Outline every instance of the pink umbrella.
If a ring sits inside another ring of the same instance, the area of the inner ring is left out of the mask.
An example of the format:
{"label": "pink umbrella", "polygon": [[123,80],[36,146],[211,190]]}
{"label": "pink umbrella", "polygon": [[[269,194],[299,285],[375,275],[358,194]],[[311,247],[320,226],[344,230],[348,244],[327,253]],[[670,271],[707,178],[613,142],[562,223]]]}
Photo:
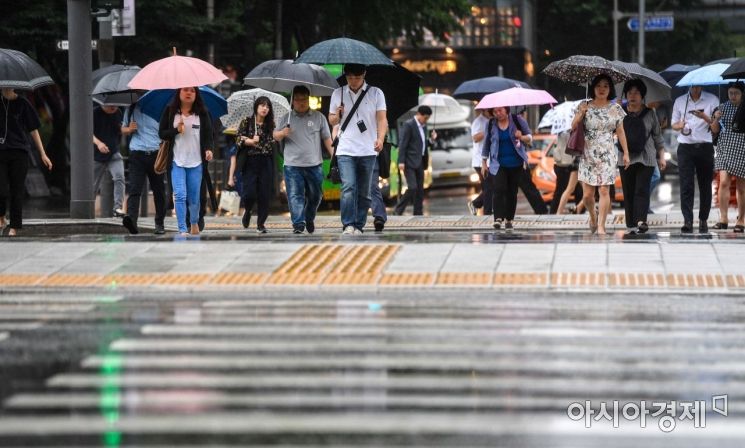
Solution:
{"label": "pink umbrella", "polygon": [[195,58],[177,55],[174,47],[173,51],[174,55],[153,62],[144,67],[128,84],[129,88],[146,90],[165,89],[173,89],[206,85],[219,83],[228,78],[221,71],[205,61]]}
{"label": "pink umbrella", "polygon": [[489,109],[497,107],[505,107],[533,105],[554,104],[558,102],[554,97],[544,90],[534,89],[529,89],[518,87],[514,87],[487,95],[477,104],[476,109]]}

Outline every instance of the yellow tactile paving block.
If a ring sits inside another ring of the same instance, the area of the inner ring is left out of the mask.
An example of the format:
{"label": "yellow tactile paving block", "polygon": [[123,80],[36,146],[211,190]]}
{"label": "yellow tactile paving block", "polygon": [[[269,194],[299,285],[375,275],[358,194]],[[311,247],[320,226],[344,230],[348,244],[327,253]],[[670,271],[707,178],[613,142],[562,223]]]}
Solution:
{"label": "yellow tactile paving block", "polygon": [[0,274],[0,286],[34,286],[43,279],[46,275],[34,274]]}
{"label": "yellow tactile paving block", "polygon": [[383,269],[388,263],[400,246],[398,245],[355,245],[347,247],[343,253],[338,257],[330,272],[323,283],[336,285],[343,284],[369,284],[371,285],[376,283]]}
{"label": "yellow tactile paving block", "polygon": [[439,285],[475,286],[489,286],[492,282],[492,273],[471,273],[449,272],[442,272],[437,275],[436,284]]}
{"label": "yellow tactile paving block", "polygon": [[745,288],[745,275],[727,275],[726,278],[727,287],[732,288]]}
{"label": "yellow tactile paving block", "polygon": [[429,286],[433,284],[435,275],[431,273],[387,273],[383,274],[379,283],[381,285],[406,286]]}
{"label": "yellow tactile paving block", "polygon": [[346,246],[337,244],[320,245],[318,244],[311,244],[303,246],[297,251],[270,276],[266,283],[276,285],[301,284],[320,284],[328,274],[336,261],[347,248]]}
{"label": "yellow tactile paving block", "polygon": [[607,274],[608,282],[608,286],[612,288],[636,287],[651,288],[662,288],[666,287],[666,283],[665,276],[660,273],[612,273]]}
{"label": "yellow tactile paving block", "polygon": [[495,273],[493,282],[494,286],[547,286],[548,280],[548,275],[545,273],[532,273]]}
{"label": "yellow tactile paving block", "polygon": [[571,272],[573,273],[551,273],[551,285],[555,287],[604,287],[606,283],[605,273]]}
{"label": "yellow tactile paving block", "polygon": [[95,274],[52,274],[52,275],[44,279],[41,284],[42,286],[53,287],[85,287],[94,285],[99,283],[102,276]]}
{"label": "yellow tactile paving block", "polygon": [[270,274],[264,273],[249,273],[227,272],[216,274],[210,281],[211,284],[220,285],[259,285],[265,283]]}
{"label": "yellow tactile paving block", "polygon": [[182,273],[168,273],[166,274],[158,274],[153,281],[153,284],[158,285],[199,285],[207,283],[215,274]]}
{"label": "yellow tactile paving block", "polygon": [[158,274],[146,273],[133,273],[129,274],[113,274],[102,277],[98,284],[105,286],[147,286],[152,284],[156,278]]}

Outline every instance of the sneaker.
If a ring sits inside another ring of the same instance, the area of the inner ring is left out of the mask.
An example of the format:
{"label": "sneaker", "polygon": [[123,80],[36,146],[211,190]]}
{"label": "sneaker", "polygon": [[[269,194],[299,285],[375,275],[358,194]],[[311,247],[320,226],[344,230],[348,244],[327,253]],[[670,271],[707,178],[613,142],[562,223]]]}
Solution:
{"label": "sneaker", "polygon": [[268,233],[268,232],[265,226],[262,225],[257,227],[257,233],[261,234],[265,234]]}
{"label": "sneaker", "polygon": [[626,235],[635,235],[638,233],[644,233],[640,231],[637,227],[629,227],[631,228],[627,228],[625,232]]}
{"label": "sneaker", "polygon": [[699,222],[699,233],[704,234],[708,233],[709,232],[708,228],[708,224],[707,221],[703,220]]}
{"label": "sneaker", "polygon": [[375,232],[382,232],[384,228],[385,222],[381,217],[375,217],[374,222],[374,226]]}
{"label": "sneaker", "polygon": [[130,233],[134,235],[139,233],[139,231],[135,221],[128,215],[125,215],[122,220],[122,224]]}
{"label": "sneaker", "polygon": [[306,229],[309,234],[313,234],[315,230],[315,228],[314,221],[308,221],[306,224]]}
{"label": "sneaker", "polygon": [[506,221],[505,220],[504,226],[505,230],[510,231],[514,230],[513,229],[513,226],[512,221],[508,221],[510,220]]}
{"label": "sneaker", "polygon": [[200,217],[198,220],[198,228],[201,233],[204,229],[205,227],[205,222],[204,217]]}
{"label": "sneaker", "polygon": [[242,221],[241,221],[244,228],[248,228],[250,224],[251,216],[250,210],[246,209],[242,217]]}
{"label": "sneaker", "polygon": [[354,234],[356,229],[352,226],[351,225],[344,227],[342,234],[345,235],[352,235]]}
{"label": "sneaker", "polygon": [[302,224],[298,224],[298,225],[293,226],[293,233],[296,234],[301,234],[304,232],[305,228],[306,227]]}
{"label": "sneaker", "polygon": [[154,234],[157,235],[161,235],[165,234],[165,230],[163,225],[156,225],[155,227]]}
{"label": "sneaker", "polygon": [[475,206],[474,206],[472,201],[468,201],[467,203],[467,207],[471,215],[476,215],[477,213]]}
{"label": "sneaker", "polygon": [[293,234],[302,234],[303,232],[303,230],[299,228],[294,228],[293,230]]}
{"label": "sneaker", "polygon": [[360,229],[354,228],[353,233],[355,235],[362,235],[363,233],[364,232]]}
{"label": "sneaker", "polygon": [[119,218],[123,218],[126,214],[122,209],[114,209],[113,213],[114,217]]}
{"label": "sneaker", "polygon": [[647,232],[649,229],[647,222],[640,222],[638,226],[638,233],[642,234]]}
{"label": "sneaker", "polygon": [[499,230],[500,229],[502,224],[502,220],[500,219],[498,219],[493,222],[493,228],[497,230]]}
{"label": "sneaker", "polygon": [[691,222],[685,222],[685,224],[680,228],[681,233],[692,233],[693,231],[693,223]]}

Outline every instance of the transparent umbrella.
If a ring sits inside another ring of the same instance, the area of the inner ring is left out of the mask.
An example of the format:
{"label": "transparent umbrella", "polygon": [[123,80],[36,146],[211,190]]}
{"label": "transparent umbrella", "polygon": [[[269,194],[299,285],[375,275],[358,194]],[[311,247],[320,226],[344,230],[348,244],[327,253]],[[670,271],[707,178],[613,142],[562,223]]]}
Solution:
{"label": "transparent umbrella", "polygon": [[253,89],[240,91],[234,93],[227,99],[228,107],[228,114],[220,118],[223,124],[227,128],[227,132],[236,131],[242,120],[247,117],[253,115],[253,109],[255,101],[258,97],[265,96],[271,101],[274,113],[275,125],[279,127],[281,123],[285,122],[290,110],[290,106],[288,100],[281,95],[262,89],[257,88]]}

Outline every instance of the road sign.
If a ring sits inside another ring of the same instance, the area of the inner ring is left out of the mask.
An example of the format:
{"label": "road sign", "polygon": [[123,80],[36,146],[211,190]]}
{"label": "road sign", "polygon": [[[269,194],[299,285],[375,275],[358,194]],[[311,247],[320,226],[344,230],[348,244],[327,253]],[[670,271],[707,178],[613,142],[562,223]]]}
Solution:
{"label": "road sign", "polygon": [[[67,40],[59,40],[56,42],[56,46],[57,50],[62,51],[68,51],[69,49],[69,41]],[[96,51],[97,47],[97,40],[92,40],[91,42],[92,50]]]}
{"label": "road sign", "polygon": [[[674,28],[674,16],[670,15],[653,15],[645,17],[645,22],[644,31],[672,31]],[[627,26],[630,31],[635,32],[639,31],[639,17],[635,16],[630,18],[627,23]]]}

